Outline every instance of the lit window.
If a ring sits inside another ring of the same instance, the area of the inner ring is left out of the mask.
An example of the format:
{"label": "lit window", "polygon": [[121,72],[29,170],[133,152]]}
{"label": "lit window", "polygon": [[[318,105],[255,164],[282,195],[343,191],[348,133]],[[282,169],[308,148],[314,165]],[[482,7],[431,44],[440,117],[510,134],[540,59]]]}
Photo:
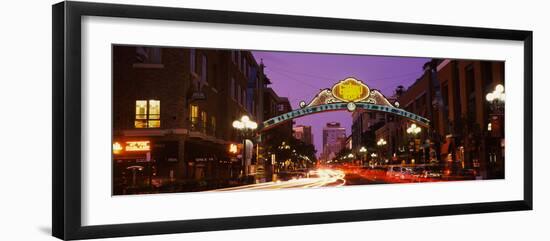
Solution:
{"label": "lit window", "polygon": [[203,54],[202,56],[201,71],[201,81],[205,83],[206,82],[207,82],[207,64],[207,59],[206,55]]}
{"label": "lit window", "polygon": [[136,113],[135,120],[135,128],[147,128],[147,101],[143,100],[137,100],[136,103],[136,110],[135,115]]}
{"label": "lit window", "polygon": [[190,112],[190,116],[191,122],[194,126],[195,125],[198,123],[198,116],[199,110],[197,105],[191,105]]}
{"label": "lit window", "polygon": [[151,128],[159,128],[160,126],[160,101],[158,100],[149,100],[149,114],[148,127]]}
{"label": "lit window", "polygon": [[135,128],[160,128],[160,100],[137,100],[136,103],[135,121],[134,124]]}

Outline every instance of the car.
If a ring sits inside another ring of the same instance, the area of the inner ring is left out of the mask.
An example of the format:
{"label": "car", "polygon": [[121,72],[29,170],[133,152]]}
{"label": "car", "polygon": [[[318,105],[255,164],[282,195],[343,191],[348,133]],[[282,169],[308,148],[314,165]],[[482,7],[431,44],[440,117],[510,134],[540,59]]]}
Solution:
{"label": "car", "polygon": [[387,170],[386,175],[387,176],[391,178],[395,178],[400,176],[401,174],[401,167],[399,166],[389,166]]}
{"label": "car", "polygon": [[411,167],[394,166],[390,166],[389,168],[388,166],[388,171],[386,172],[386,176],[391,179],[396,179],[400,181],[407,180],[411,180],[412,178],[411,174],[413,173],[413,168]]}
{"label": "car", "polygon": [[414,171],[412,167],[402,167],[401,170],[401,174],[400,172],[399,178],[402,180],[413,180]]}
{"label": "car", "polygon": [[440,178],[443,176],[443,172],[441,168],[437,166],[426,166],[424,172],[424,178]]}

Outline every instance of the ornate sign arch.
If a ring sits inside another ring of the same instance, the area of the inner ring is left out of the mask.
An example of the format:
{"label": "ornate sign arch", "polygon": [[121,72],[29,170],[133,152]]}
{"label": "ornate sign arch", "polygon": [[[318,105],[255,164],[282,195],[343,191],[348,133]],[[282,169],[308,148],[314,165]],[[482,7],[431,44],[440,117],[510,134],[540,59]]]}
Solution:
{"label": "ornate sign arch", "polygon": [[330,111],[345,110],[352,112],[359,108],[364,110],[384,112],[404,117],[427,128],[431,122],[426,118],[399,108],[399,103],[391,104],[385,96],[376,89],[371,89],[361,81],[354,78],[350,77],[340,81],[329,89],[322,89],[308,104],[304,101],[300,101],[300,109],[294,110],[269,119],[262,123],[262,130],[267,130],[292,119],[317,113]]}

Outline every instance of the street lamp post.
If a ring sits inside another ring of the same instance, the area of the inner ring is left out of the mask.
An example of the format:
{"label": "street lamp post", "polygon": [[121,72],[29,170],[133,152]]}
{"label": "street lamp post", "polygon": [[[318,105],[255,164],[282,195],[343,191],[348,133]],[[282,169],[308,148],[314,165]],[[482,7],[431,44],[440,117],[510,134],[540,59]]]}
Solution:
{"label": "street lamp post", "polygon": [[243,146],[242,155],[242,168],[243,176],[247,176],[248,174],[248,167],[246,161],[246,142],[247,138],[252,137],[254,133],[258,126],[256,122],[250,120],[250,119],[247,115],[243,115],[240,120],[237,120],[233,121],[232,126],[239,131],[240,135],[241,134]]}
{"label": "street lamp post", "polygon": [[493,111],[501,111],[502,109],[498,107],[503,107],[503,106],[505,99],[504,86],[500,84],[498,84],[493,91],[487,94],[486,96],[486,100],[491,104],[492,104],[491,108],[499,108],[498,110],[496,109]]}
{"label": "street lamp post", "polygon": [[371,162],[372,162],[375,167],[377,163],[378,162],[373,161],[376,159],[377,155],[376,153],[372,153],[371,156]]}
{"label": "street lamp post", "polygon": [[363,146],[362,146],[359,151],[362,155],[361,166],[363,166],[366,158],[367,153],[367,149]]}
{"label": "street lamp post", "polygon": [[[489,176],[498,175],[497,173],[501,172],[501,166],[497,159],[503,159],[504,146],[499,144],[498,140],[503,137],[502,128],[504,125],[504,113],[505,99],[504,86],[501,84],[496,85],[494,90],[486,95],[486,101],[488,102],[490,110],[489,120],[487,124],[487,138],[485,141],[485,150],[487,150],[489,158],[488,162],[482,162],[481,173]],[[501,157],[497,157],[497,151],[495,151],[500,149]]]}
{"label": "street lamp post", "polygon": [[386,140],[385,140],[382,138],[380,138],[377,143],[378,148],[379,147],[378,149],[380,150],[378,150],[380,154],[380,158],[385,157],[385,155],[381,155],[384,153],[379,149],[381,149],[387,144]]}
{"label": "street lamp post", "polygon": [[348,157],[346,158],[351,159],[351,164],[354,165],[355,164],[354,161],[355,163],[354,158],[355,156],[351,153],[346,156]]}
{"label": "street lamp post", "polygon": [[413,143],[415,155],[416,157],[416,151],[417,153],[416,146],[416,140],[417,134],[421,132],[421,128],[417,126],[413,123],[406,131],[408,134],[413,136],[414,143]]}

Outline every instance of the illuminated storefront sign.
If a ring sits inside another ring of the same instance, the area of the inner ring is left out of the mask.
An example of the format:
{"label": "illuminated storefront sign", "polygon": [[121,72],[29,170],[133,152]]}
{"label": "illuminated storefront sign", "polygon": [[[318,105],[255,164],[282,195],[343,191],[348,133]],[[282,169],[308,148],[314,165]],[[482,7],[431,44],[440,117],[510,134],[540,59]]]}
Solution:
{"label": "illuminated storefront sign", "polygon": [[238,148],[236,144],[230,144],[229,147],[229,152],[235,154],[238,152]]}
{"label": "illuminated storefront sign", "polygon": [[131,152],[146,151],[150,151],[150,141],[128,141],[126,142],[125,151]]}

